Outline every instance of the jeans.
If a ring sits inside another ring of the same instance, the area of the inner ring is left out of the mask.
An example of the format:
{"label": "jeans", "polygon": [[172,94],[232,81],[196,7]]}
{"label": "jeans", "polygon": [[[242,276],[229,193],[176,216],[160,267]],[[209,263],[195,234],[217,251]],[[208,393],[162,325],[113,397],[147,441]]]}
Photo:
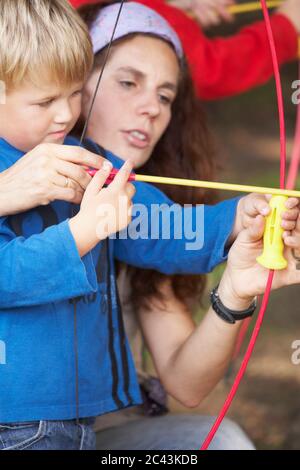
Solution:
{"label": "jeans", "polygon": [[95,450],[95,434],[93,430],[94,418],[79,419],[79,424],[76,423],[76,420],[52,421],[39,421],[33,422],[11,423],[7,424],[3,423],[0,424],[0,450]]}
{"label": "jeans", "polygon": [[[199,415],[169,414],[164,416],[154,417],[144,417],[119,426],[109,428],[97,433],[97,450],[199,450],[215,419],[216,418]],[[210,446],[209,450],[254,450],[253,444],[239,426],[230,420],[225,419]]]}

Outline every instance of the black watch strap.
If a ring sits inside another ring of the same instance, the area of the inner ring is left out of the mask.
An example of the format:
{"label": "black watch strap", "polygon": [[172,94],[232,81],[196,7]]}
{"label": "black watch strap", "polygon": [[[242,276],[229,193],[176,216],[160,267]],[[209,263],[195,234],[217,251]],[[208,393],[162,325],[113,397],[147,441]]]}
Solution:
{"label": "black watch strap", "polygon": [[242,311],[238,311],[232,310],[228,308],[222,303],[218,294],[218,285],[211,291],[210,296],[212,307],[216,314],[227,323],[234,324],[235,322],[252,316],[256,308],[257,304],[256,298],[249,307],[248,309]]}

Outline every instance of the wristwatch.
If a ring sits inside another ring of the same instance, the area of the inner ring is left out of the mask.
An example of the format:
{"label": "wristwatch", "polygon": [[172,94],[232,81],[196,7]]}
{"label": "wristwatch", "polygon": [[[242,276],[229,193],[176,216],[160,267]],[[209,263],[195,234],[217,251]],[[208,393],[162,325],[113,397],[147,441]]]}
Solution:
{"label": "wristwatch", "polygon": [[232,324],[237,323],[235,322],[252,316],[257,306],[257,299],[256,297],[247,310],[238,311],[232,310],[228,308],[222,303],[218,294],[218,290],[219,284],[210,292],[210,298],[213,309],[220,318],[226,322]]}

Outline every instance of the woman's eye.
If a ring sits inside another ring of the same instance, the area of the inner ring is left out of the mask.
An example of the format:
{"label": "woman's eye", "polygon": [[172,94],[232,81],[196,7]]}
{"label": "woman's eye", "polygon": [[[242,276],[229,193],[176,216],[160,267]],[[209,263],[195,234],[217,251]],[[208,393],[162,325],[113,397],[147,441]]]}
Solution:
{"label": "woman's eye", "polygon": [[133,88],[135,85],[135,83],[131,81],[127,80],[123,80],[121,81],[120,82],[120,83],[123,88],[128,88],[126,89]]}
{"label": "woman's eye", "polygon": [[73,96],[77,96],[82,95],[83,91],[84,90],[79,90],[75,91],[72,95]]}
{"label": "woman's eye", "polygon": [[160,95],[159,97],[161,102],[166,105],[170,105],[172,103],[172,99],[169,97],[165,95]]}

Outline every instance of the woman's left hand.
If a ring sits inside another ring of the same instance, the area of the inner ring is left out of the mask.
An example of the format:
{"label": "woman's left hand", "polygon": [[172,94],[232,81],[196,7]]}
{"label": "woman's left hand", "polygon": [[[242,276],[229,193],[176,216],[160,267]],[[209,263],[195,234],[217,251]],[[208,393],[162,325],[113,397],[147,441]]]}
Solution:
{"label": "woman's left hand", "polygon": [[[265,218],[258,214],[249,227],[241,231],[231,248],[229,253],[227,266],[221,280],[219,290],[229,292],[231,297],[239,299],[250,303],[254,296],[264,293],[266,286],[269,270],[257,263],[256,258],[262,253],[263,247],[263,236],[265,224]],[[293,253],[300,250],[300,217],[298,216],[296,227],[290,235],[285,235],[284,240],[285,246],[284,255],[288,262],[287,268],[283,270],[276,270],[272,286],[272,290],[287,285],[300,283],[300,270],[297,270],[297,261]]]}

